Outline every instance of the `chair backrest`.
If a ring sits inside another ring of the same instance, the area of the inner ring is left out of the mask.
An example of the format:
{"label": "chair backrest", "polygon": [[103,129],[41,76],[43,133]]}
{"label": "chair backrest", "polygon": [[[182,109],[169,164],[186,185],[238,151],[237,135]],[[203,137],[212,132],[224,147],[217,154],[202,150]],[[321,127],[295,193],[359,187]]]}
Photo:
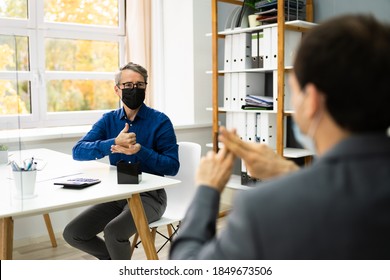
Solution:
{"label": "chair backrest", "polygon": [[201,154],[201,147],[199,144],[192,142],[178,142],[179,150],[179,154],[180,168],[176,176],[166,176],[180,180],[181,182],[174,187],[166,188],[167,196],[167,208],[165,212],[164,216],[171,217],[183,217],[191,202],[194,196],[197,187],[195,184],[195,173],[198,166],[200,162]]}

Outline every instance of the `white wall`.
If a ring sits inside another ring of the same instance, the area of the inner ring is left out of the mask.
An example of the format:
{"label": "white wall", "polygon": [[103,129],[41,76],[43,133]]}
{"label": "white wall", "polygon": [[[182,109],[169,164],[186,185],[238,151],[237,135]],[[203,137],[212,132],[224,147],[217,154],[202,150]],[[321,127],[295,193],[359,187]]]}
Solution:
{"label": "white wall", "polygon": [[[205,73],[211,69],[211,38],[205,35],[211,31],[211,5],[209,0],[164,0],[162,4],[163,15],[162,20],[163,43],[164,49],[161,55],[163,60],[162,65],[164,80],[161,86],[163,88],[165,100],[161,109],[169,115],[174,125],[181,125],[203,123],[211,123],[211,112],[205,110],[207,107],[211,107],[211,75]],[[155,90],[157,95],[161,89],[158,84]]]}
{"label": "white wall", "polygon": [[193,0],[194,18],[193,17],[194,34],[194,50],[193,54],[194,66],[194,85],[193,89],[194,99],[194,115],[196,122],[203,123],[207,123],[211,122],[212,114],[210,111],[206,111],[205,108],[212,106],[212,79],[211,74],[206,74],[206,71],[211,70],[212,62],[211,37],[205,35],[211,32],[211,0]]}
{"label": "white wall", "polygon": [[378,19],[386,22],[390,22],[390,0],[377,0],[373,1],[359,0],[350,1],[352,0],[331,0],[325,1],[315,0],[313,1],[314,11],[314,22],[320,22],[334,16],[340,15],[348,13],[369,13],[373,15]]}

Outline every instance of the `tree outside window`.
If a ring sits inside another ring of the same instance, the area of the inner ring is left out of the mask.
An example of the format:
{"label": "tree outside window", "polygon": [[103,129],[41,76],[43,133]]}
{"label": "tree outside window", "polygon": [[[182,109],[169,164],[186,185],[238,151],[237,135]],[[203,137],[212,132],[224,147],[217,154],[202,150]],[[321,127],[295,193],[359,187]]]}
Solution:
{"label": "tree outside window", "polygon": [[[120,7],[124,7],[124,0],[35,0],[30,3],[26,0],[3,0],[0,4],[0,20],[7,23],[20,34],[0,31],[0,116],[9,116],[17,114],[26,115],[33,114],[42,115],[50,113],[73,112],[90,112],[98,110],[107,110],[117,108],[119,104],[119,100],[113,92],[115,71],[119,68],[123,54],[124,34],[120,34]],[[20,28],[21,22],[30,20],[31,13],[35,13],[35,17],[43,15],[42,23],[31,22]],[[44,105],[40,100],[45,100]],[[44,8],[40,12],[39,7]]]}

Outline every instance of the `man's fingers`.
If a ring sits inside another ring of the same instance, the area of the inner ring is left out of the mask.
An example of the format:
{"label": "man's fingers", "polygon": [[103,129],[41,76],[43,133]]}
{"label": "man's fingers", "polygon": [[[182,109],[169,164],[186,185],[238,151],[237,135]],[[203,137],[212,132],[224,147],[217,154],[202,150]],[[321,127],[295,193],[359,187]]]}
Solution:
{"label": "man's fingers", "polygon": [[227,152],[226,159],[230,161],[234,161],[235,156],[232,152],[228,151]]}
{"label": "man's fingers", "polygon": [[224,168],[230,169],[230,165],[231,167],[234,161],[235,155],[225,147],[221,148],[216,156],[216,159],[221,163]]}
{"label": "man's fingers", "polygon": [[225,145],[225,147],[239,157],[241,157],[245,155],[247,149],[246,148],[245,142],[241,140],[235,132],[234,130],[230,132],[223,127],[221,127],[220,132],[219,140]]}
{"label": "man's fingers", "polygon": [[206,155],[206,158],[211,159],[214,157],[215,153],[215,152],[211,150],[212,151],[208,151]]}
{"label": "man's fingers", "polygon": [[114,153],[121,153],[129,155],[133,154],[139,151],[141,147],[140,144],[136,144],[134,145],[130,145],[127,147],[126,147],[119,145],[112,145],[111,148],[111,152]]}
{"label": "man's fingers", "polygon": [[218,152],[216,157],[218,158],[216,159],[222,160],[226,157],[227,151],[226,147],[221,148]]}

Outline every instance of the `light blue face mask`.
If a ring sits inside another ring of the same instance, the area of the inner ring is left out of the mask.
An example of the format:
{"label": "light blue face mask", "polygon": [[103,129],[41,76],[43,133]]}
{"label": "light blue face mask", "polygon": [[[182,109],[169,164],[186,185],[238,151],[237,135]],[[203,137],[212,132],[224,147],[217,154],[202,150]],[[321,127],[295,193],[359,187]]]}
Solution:
{"label": "light blue face mask", "polygon": [[297,142],[301,144],[304,148],[312,152],[315,157],[316,154],[316,149],[315,144],[312,138],[302,133],[298,125],[294,122],[292,122],[292,130],[295,138]]}

